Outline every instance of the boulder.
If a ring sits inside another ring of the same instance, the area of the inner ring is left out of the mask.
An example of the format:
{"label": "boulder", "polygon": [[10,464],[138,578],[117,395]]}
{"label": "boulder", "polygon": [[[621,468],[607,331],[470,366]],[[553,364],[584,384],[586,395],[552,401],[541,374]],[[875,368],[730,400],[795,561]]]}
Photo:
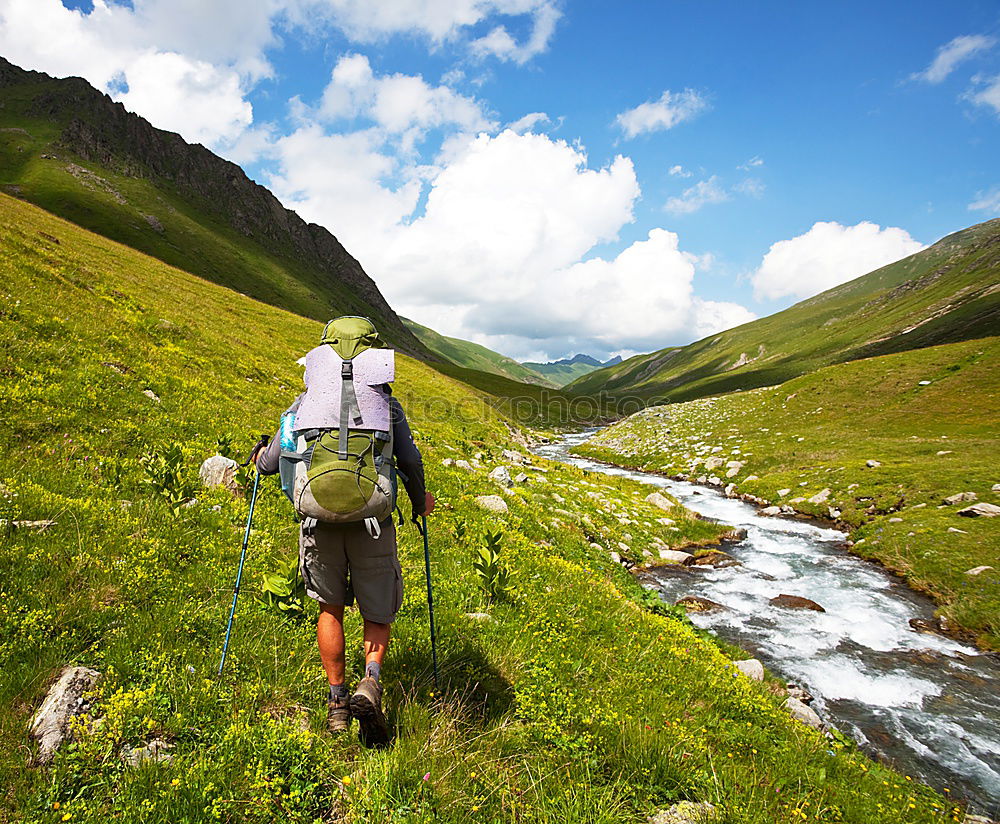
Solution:
{"label": "boulder", "polygon": [[803,687],[794,683],[788,683],[786,686],[786,693],[788,697],[794,698],[805,704],[811,703],[815,698]]}
{"label": "boulder", "polygon": [[866,467],[871,468],[877,468],[881,466],[881,462],[873,459],[866,460]]}
{"label": "boulder", "polygon": [[985,565],[983,566],[979,566],[966,570],[964,574],[971,576],[977,576],[987,571],[995,569],[991,566]]}
{"label": "boulder", "polygon": [[648,824],[712,824],[720,819],[714,806],[708,802],[698,802],[682,801],[665,810],[661,810],[649,817]]}
{"label": "boulder", "polygon": [[83,695],[92,689],[101,675],[98,671],[81,666],[64,668],[59,677],[50,689],[32,720],[29,735],[39,742],[39,750],[35,760],[36,764],[46,764],[50,762],[59,748],[71,735],[70,720],[89,708]]}
{"label": "boulder", "polygon": [[505,487],[512,487],[514,483],[512,479],[509,471],[506,466],[498,466],[488,474],[490,478]]}
{"label": "boulder", "polygon": [[653,492],[646,496],[645,501],[663,510],[672,510],[674,506],[673,502],[669,500],[666,496],[659,492]]}
{"label": "boulder", "polygon": [[804,703],[796,698],[788,697],[784,703],[784,708],[797,720],[809,726],[819,730],[823,728],[823,724],[822,720],[817,713]]}
{"label": "boulder", "polygon": [[687,595],[676,601],[674,605],[684,609],[689,612],[707,612],[726,609],[724,606],[701,596]]}
{"label": "boulder", "polygon": [[823,490],[809,498],[808,499],[809,502],[815,504],[821,504],[827,501],[832,491],[830,488],[824,488]]}
{"label": "boulder", "polygon": [[967,517],[995,517],[1000,514],[1000,506],[984,502],[975,504],[958,511],[958,514]]}
{"label": "boulder", "polygon": [[722,533],[719,537],[720,542],[727,543],[738,543],[745,540],[747,536],[747,530],[743,528],[735,527]]}
{"label": "boulder", "polygon": [[235,480],[235,475],[238,468],[238,462],[218,454],[205,460],[199,470],[199,477],[203,485],[207,487],[223,486],[230,491],[237,491],[239,487]]}
{"label": "boulder", "polygon": [[682,551],[666,549],[658,551],[660,560],[670,563],[686,564],[693,556],[689,553]]}
{"label": "boulder", "polygon": [[724,552],[716,550],[710,550],[696,556],[692,555],[685,565],[702,566],[712,566],[718,568],[723,568],[741,565],[741,562]]}
{"label": "boulder", "polygon": [[776,516],[780,515],[782,511],[779,506],[770,506],[761,510],[759,514],[765,516]]}
{"label": "boulder", "polygon": [[975,492],[962,492],[947,497],[943,499],[943,503],[949,505],[955,505],[960,503],[977,501],[978,497]]}
{"label": "boulder", "polygon": [[827,611],[816,602],[804,597],[786,594],[781,594],[769,600],[769,603],[774,606],[796,609],[806,609],[821,612]]}
{"label": "boulder", "polygon": [[476,503],[482,508],[495,513],[506,513],[509,511],[506,501],[498,495],[486,495],[476,497]]}
{"label": "boulder", "polygon": [[940,628],[936,620],[928,620],[920,618],[913,618],[908,621],[909,627],[915,631],[930,634],[940,634]]}
{"label": "boulder", "polygon": [[735,661],[734,665],[742,674],[755,681],[763,681],[764,677],[764,668],[761,662],[757,659],[748,659],[744,660]]}
{"label": "boulder", "polygon": [[780,497],[784,497],[789,494],[792,490],[789,488],[785,488],[777,491],[777,495]]}

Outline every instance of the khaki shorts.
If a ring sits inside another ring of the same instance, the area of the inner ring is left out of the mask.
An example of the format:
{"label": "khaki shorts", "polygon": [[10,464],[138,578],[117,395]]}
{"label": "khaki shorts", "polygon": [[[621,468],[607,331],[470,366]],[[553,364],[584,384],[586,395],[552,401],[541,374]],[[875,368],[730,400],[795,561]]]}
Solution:
{"label": "khaki shorts", "polygon": [[378,623],[392,623],[402,603],[403,586],[394,525],[390,517],[381,524],[381,536],[377,539],[370,538],[363,522],[344,524],[317,523],[311,529],[306,525],[314,523],[311,519],[303,524],[300,534],[300,567],[308,596],[330,606],[351,606],[356,599],[362,618]]}

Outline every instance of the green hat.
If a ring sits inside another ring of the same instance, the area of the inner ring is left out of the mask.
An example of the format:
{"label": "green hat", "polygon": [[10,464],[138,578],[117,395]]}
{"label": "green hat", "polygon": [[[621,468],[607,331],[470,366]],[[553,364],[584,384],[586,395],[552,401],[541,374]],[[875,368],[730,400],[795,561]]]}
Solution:
{"label": "green hat", "polygon": [[359,316],[344,316],[329,321],[324,328],[320,344],[329,344],[343,360],[349,360],[370,348],[383,348],[384,344],[380,337],[373,323],[367,318]]}

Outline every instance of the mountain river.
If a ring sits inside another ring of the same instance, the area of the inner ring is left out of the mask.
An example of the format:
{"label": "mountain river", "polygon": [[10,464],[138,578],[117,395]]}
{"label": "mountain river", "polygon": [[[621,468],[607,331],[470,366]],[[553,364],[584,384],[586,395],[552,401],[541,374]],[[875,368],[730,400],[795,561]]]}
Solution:
{"label": "mountain river", "polygon": [[[752,504],[726,497],[714,489],[570,455],[570,449],[594,434],[594,430],[565,435],[558,441],[535,448],[537,454],[591,471],[630,478],[665,489],[686,507],[706,517],[746,529],[747,539],[728,549],[743,565],[726,568],[655,569],[643,576],[644,585],[655,588],[670,603],[687,594],[702,596],[727,607],[722,611],[690,614],[693,622],[757,656],[772,673],[806,688],[815,697],[812,706],[824,719],[905,774],[919,778],[983,814],[1000,817],[1000,657],[945,637],[913,631],[907,622],[912,618],[932,619],[934,604],[879,566],[851,555],[844,546],[845,533],[801,520],[760,516]],[[824,606],[826,613],[770,606],[769,599],[781,593],[804,596]]]}

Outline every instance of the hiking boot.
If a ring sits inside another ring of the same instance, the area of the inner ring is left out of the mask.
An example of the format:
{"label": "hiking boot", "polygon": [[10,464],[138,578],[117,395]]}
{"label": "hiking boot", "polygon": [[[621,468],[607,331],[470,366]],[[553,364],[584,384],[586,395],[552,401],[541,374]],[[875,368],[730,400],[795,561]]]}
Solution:
{"label": "hiking boot", "polygon": [[349,695],[345,695],[337,697],[330,697],[328,700],[328,705],[327,728],[330,733],[335,734],[345,732],[349,730],[351,718],[350,702]]}
{"label": "hiking boot", "polygon": [[359,733],[362,743],[367,746],[375,748],[385,747],[390,742],[390,734],[387,721],[381,707],[382,687],[378,680],[366,675],[360,682],[354,694],[350,700],[350,712],[359,722]]}

